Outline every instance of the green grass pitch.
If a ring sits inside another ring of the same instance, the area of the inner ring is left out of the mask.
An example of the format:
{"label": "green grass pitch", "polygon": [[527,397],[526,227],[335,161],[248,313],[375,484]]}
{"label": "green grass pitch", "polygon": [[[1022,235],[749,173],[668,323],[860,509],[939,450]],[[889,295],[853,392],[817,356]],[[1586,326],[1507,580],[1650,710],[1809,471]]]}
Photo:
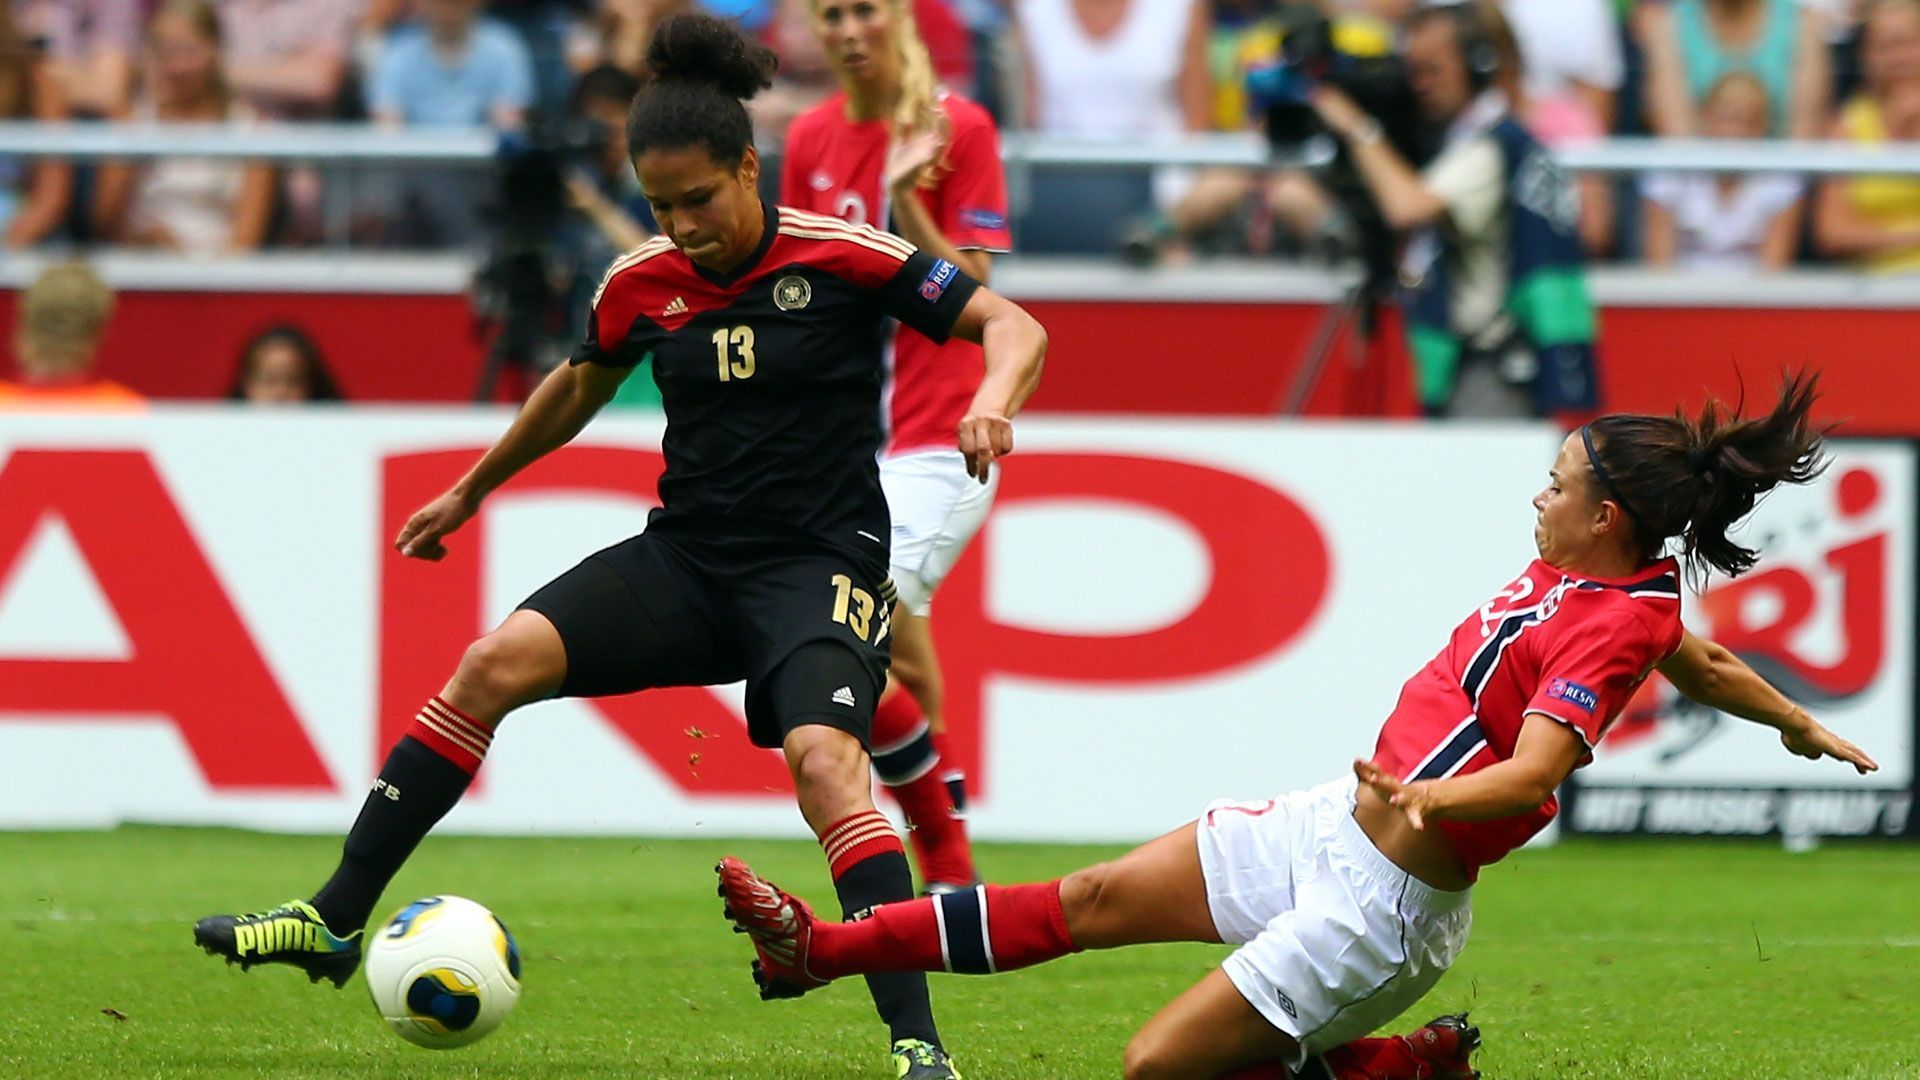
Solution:
{"label": "green grass pitch", "polygon": [[[422,1077],[889,1078],[883,1037],[857,980],[790,1002],[759,1003],[747,976],[748,947],[722,923],[709,869],[719,854],[738,853],[804,896],[831,897],[818,848],[798,842],[431,838],[397,880],[382,909],[437,891],[468,895],[492,906],[515,931],[525,957],[524,999],[501,1032],[469,1049],[438,1053],[407,1046],[377,1020],[358,977],[340,992],[289,969],[230,969],[191,946],[190,921],[209,912],[260,907],[311,889],[334,862],[337,839],[143,827],[96,833],[0,834],[0,1077]],[[1484,873],[1472,941],[1460,963],[1403,1024],[1470,1005],[1487,1038],[1479,1061],[1488,1079],[1920,1077],[1920,849],[1840,845],[1795,855],[1764,844],[1590,841],[1519,853]],[[935,1002],[947,1041],[969,1079],[1114,1077],[1130,1031],[1225,954],[1220,946],[1161,946],[1079,957],[996,978],[934,977]],[[980,864],[998,880],[1041,880],[1118,852],[1118,848],[982,844]]]}

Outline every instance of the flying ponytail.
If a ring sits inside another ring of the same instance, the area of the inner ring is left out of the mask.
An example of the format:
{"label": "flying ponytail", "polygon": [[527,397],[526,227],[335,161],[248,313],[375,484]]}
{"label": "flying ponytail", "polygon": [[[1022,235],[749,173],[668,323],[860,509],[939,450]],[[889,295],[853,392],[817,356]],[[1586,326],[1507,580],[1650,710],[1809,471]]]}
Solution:
{"label": "flying ponytail", "polygon": [[1802,372],[1786,378],[1774,408],[1764,416],[1743,418],[1737,405],[1731,410],[1711,399],[1694,419],[1678,411],[1671,417],[1619,414],[1600,417],[1582,431],[1598,493],[1619,503],[1633,528],[1635,541],[1645,556],[1657,556],[1670,537],[1680,537],[1682,554],[1697,577],[1710,568],[1734,577],[1752,568],[1759,554],[1728,535],[1766,493],[1783,483],[1803,484],[1819,476],[1827,464],[1822,441],[1828,429],[1813,427],[1809,414],[1818,395],[1817,376]]}

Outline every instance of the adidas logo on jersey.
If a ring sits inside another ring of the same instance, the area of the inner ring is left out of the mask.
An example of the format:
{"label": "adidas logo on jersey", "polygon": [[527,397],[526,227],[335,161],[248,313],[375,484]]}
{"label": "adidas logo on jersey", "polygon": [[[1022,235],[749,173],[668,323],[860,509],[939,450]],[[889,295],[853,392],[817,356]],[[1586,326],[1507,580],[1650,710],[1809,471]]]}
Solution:
{"label": "adidas logo on jersey", "polygon": [[682,296],[675,296],[663,311],[663,317],[669,317],[684,314],[689,310]]}
{"label": "adidas logo on jersey", "polygon": [[843,686],[833,692],[831,696],[834,703],[848,707],[855,707],[856,703],[854,695],[849,686]]}

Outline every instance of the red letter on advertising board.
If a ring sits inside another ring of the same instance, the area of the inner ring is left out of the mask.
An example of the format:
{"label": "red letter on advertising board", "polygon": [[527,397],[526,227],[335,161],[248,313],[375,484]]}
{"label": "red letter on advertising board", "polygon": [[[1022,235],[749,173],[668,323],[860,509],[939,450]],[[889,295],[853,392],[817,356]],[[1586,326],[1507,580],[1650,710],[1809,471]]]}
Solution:
{"label": "red letter on advertising board", "polygon": [[[482,571],[486,564],[485,512],[448,541],[449,555],[438,564],[404,559],[388,547],[381,561],[382,650],[378,757],[399,738],[424,700],[439,689],[453,671],[467,645],[482,632]],[[690,794],[745,796],[784,794],[791,786],[780,756],[751,746],[744,722],[710,692],[699,688],[671,688],[590,702],[679,789]],[[651,500],[664,462],[658,451],[568,446],[538,461],[492,497],[545,493],[616,494]],[[418,508],[441,493],[478,455],[476,448],[392,456],[385,464],[383,537],[392,538]]]}
{"label": "red letter on advertising board", "polygon": [[[994,557],[990,524],[942,587],[934,621],[947,681],[946,715],[958,764],[978,776],[984,694],[988,680],[1000,675],[1086,683],[1133,684],[1198,677],[1254,661],[1285,645],[1309,625],[1326,593],[1330,574],[1328,548],[1306,511],[1286,495],[1251,478],[1199,464],[1121,455],[1027,453],[1010,460],[996,500],[1000,510],[1025,502],[1088,498],[1141,506],[1179,518],[1205,541],[1212,563],[1212,578],[1200,602],[1178,622],[1147,632],[1116,635],[1062,635],[995,623],[986,609],[985,561]],[[1017,552],[1019,559],[1041,561],[1098,558],[1098,537],[1079,550]]]}
{"label": "red letter on advertising board", "polygon": [[132,644],[129,660],[0,660],[0,711],[107,714],[161,714],[171,718],[210,785],[218,789],[332,792],[335,784],[148,459],[140,451],[72,451],[18,450],[0,468],[0,582],[5,582],[39,523],[49,514],[63,520]]}

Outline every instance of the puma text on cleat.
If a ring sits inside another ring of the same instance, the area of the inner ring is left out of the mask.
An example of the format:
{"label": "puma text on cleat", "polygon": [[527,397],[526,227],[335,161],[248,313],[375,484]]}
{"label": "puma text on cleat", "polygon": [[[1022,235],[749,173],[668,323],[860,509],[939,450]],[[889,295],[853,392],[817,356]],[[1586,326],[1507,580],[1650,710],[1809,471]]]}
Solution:
{"label": "puma text on cleat", "polygon": [[326,977],[338,988],[345,985],[360,964],[360,932],[344,938],[331,934],[315,910],[305,901],[294,900],[262,913],[243,915],[219,915],[203,918],[194,925],[194,940],[204,951],[247,969],[257,964],[281,963],[299,967],[314,982]]}

